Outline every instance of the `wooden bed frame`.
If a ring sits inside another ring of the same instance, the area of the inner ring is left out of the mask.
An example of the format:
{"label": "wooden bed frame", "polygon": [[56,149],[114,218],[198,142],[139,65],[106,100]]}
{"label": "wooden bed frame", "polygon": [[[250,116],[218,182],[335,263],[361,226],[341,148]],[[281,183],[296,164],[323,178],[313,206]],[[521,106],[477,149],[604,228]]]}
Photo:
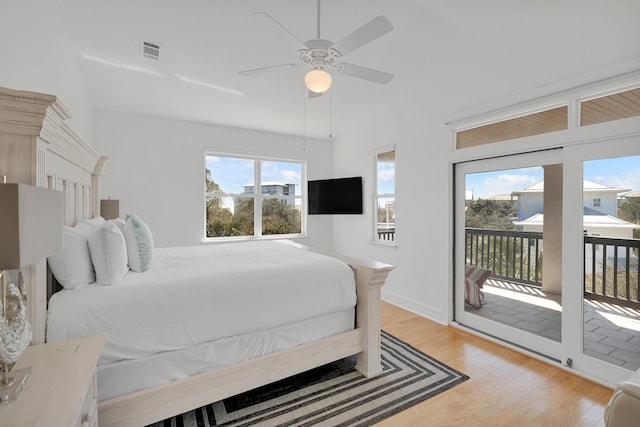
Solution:
{"label": "wooden bed frame", "polygon": [[[353,268],[357,287],[356,328],[343,333],[226,367],[146,389],[100,402],[98,409],[100,426],[135,426],[146,425],[284,378],[357,353],[357,368],[364,376],[371,377],[382,373],[380,354],[380,290],[393,266],[387,264],[342,256],[308,247],[291,241],[281,241],[291,246],[332,256],[342,260]],[[0,158],[9,161],[0,160],[0,175],[8,175],[8,182],[22,182],[63,191],[65,200],[65,223],[73,226],[77,221],[99,215],[99,181],[108,161],[83,142],[64,122],[71,115],[55,96],[0,88]],[[46,301],[56,289],[43,261],[31,267],[30,274],[25,280],[28,290],[31,323],[34,330],[33,343],[45,342]],[[12,170],[8,165],[19,164]]]}

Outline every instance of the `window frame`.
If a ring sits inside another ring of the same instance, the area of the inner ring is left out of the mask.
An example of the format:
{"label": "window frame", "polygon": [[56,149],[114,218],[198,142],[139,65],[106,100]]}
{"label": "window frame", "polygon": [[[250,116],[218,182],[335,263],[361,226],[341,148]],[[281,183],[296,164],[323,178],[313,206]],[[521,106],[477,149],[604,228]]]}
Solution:
{"label": "window frame", "polygon": [[[378,200],[392,198],[394,206],[394,224],[396,223],[397,217],[397,185],[396,181],[397,167],[397,150],[396,143],[376,148],[370,151],[371,155],[372,171],[372,204],[372,227],[371,244],[393,247],[397,247],[397,227],[394,226],[393,240],[389,241],[380,239],[378,235]],[[378,193],[378,158],[380,154],[388,153],[394,152],[394,188],[393,193]]]}
{"label": "window frame", "polygon": [[[277,156],[237,152],[233,153],[208,149],[204,153],[204,166],[203,171],[205,175],[204,180],[206,184],[207,157],[218,157],[231,158],[239,160],[252,161],[254,165],[253,170],[253,195],[248,195],[244,193],[207,193],[205,184],[203,202],[204,202],[203,233],[202,242],[214,242],[248,240],[269,240],[307,237],[307,199],[306,195],[307,179],[307,161],[299,158],[288,158]],[[264,199],[280,198],[284,195],[262,194],[262,166],[264,162],[287,163],[300,164],[300,195],[289,194],[285,197],[300,201],[300,233],[276,234],[263,235],[263,222],[262,209]],[[229,198],[245,198],[254,200],[254,235],[210,237],[207,236],[207,200],[214,197]],[[214,175],[212,170],[212,179]]]}

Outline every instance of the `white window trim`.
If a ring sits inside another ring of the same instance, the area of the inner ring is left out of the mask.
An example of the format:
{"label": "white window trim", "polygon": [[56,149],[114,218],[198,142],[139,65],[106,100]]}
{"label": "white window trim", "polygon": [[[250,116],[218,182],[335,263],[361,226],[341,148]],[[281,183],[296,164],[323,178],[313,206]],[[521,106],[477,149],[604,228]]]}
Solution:
{"label": "white window trim", "polygon": [[[307,161],[299,158],[289,158],[257,153],[220,151],[215,149],[205,149],[203,157],[204,162],[203,173],[206,174],[206,160],[208,156],[225,157],[254,161],[254,193],[252,197],[254,201],[254,234],[250,236],[206,237],[206,204],[207,198],[206,187],[203,191],[203,210],[204,214],[203,219],[203,236],[201,240],[204,243],[226,242],[233,241],[256,240],[268,240],[287,239],[303,237],[307,237],[307,199],[306,195],[307,179]],[[292,197],[301,200],[301,233],[269,235],[262,235],[262,203],[263,199],[271,197],[262,194],[256,189],[261,188],[261,170],[263,161],[271,162],[294,163],[302,164],[301,173],[300,195]],[[221,193],[221,197],[248,197],[245,195],[230,193]],[[256,216],[256,212],[261,213]]]}
{"label": "white window trim", "polygon": [[394,188],[395,192],[392,194],[377,194],[377,158],[379,154],[393,151],[397,153],[396,143],[383,146],[377,147],[369,150],[371,161],[372,181],[371,192],[371,200],[370,204],[372,213],[372,224],[370,244],[396,248],[397,246],[397,233],[394,237],[394,241],[390,242],[381,240],[377,238],[377,204],[378,198],[393,196],[394,200],[396,220],[397,220],[397,188]]}

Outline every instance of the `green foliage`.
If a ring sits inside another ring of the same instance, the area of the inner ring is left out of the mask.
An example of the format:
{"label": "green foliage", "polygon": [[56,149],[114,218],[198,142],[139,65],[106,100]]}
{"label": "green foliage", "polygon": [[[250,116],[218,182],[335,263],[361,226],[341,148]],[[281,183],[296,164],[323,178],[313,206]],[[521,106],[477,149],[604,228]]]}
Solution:
{"label": "green foliage", "polygon": [[284,203],[276,199],[267,199],[263,201],[263,212],[262,216],[263,224],[263,235],[288,234],[301,233],[301,216],[300,211],[293,206]]}
{"label": "green foliage", "polygon": [[[538,283],[542,281],[542,251],[536,259],[535,246],[535,237],[513,237],[490,235],[479,235],[477,241],[472,235],[468,235],[466,246],[466,256],[468,263],[492,270],[495,276],[514,279],[521,281]],[[528,245],[533,245],[529,250]]]}
{"label": "green foliage", "polygon": [[500,201],[485,199],[478,199],[467,203],[465,217],[465,226],[471,228],[476,228],[500,230],[514,230],[515,228],[512,222],[517,213],[516,208],[514,203],[510,201]]}
{"label": "green foliage", "polygon": [[[624,270],[618,270],[616,276],[616,282],[614,287],[614,274],[612,265],[608,265],[605,274],[603,283],[603,276],[600,262],[600,266],[595,276],[595,280],[590,272],[585,275],[585,290],[590,293],[623,299],[638,302],[638,268],[637,263],[633,265],[628,273],[629,277],[629,282],[627,283],[627,272]],[[627,290],[628,283],[629,289]]]}
{"label": "green foliage", "polygon": [[377,207],[377,222],[380,223],[395,223],[395,217],[394,204],[390,204],[389,207]]}
{"label": "green foliage", "polygon": [[[619,206],[618,211],[618,217],[626,221],[636,224],[640,224],[640,198],[628,198]],[[640,229],[633,230],[633,238],[640,239]]]}
{"label": "green foliage", "polygon": [[[208,197],[206,204],[206,237],[250,236],[254,234],[254,198],[234,199],[234,213],[224,204],[221,197]],[[262,221],[263,235],[290,234],[301,232],[301,212],[293,206],[284,203],[277,199],[264,199],[263,204]],[[207,168],[205,184],[207,193],[225,193],[212,179],[210,172]]]}

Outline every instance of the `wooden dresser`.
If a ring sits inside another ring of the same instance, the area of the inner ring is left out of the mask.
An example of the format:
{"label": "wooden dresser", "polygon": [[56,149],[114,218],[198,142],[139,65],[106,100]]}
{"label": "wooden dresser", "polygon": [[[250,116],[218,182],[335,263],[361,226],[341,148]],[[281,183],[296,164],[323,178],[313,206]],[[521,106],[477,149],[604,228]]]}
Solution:
{"label": "wooden dresser", "polygon": [[48,427],[67,426],[98,426],[97,404],[96,366],[105,341],[104,335],[95,336],[37,345],[28,347],[16,364],[15,369],[31,367],[32,373],[16,401],[0,404],[0,426],[7,427],[44,426]]}

